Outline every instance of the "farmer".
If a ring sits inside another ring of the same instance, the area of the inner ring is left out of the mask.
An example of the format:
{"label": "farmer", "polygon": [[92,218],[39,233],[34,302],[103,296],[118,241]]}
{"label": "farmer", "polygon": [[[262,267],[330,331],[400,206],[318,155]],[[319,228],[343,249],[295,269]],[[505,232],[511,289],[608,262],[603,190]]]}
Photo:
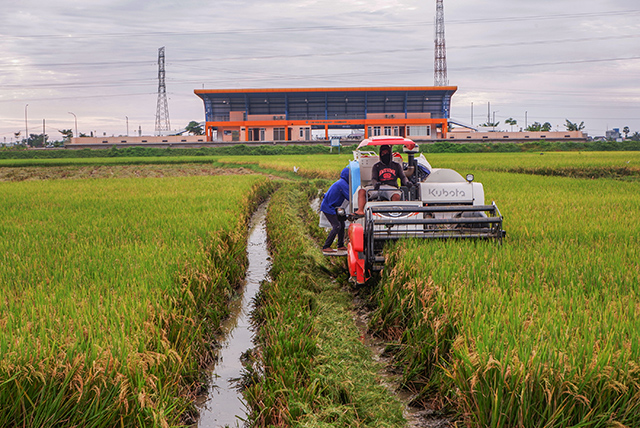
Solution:
{"label": "farmer", "polygon": [[336,211],[349,197],[349,168],[345,167],[342,171],[339,180],[332,184],[326,193],[320,207],[321,212],[325,215],[332,227],[322,249],[323,253],[330,253],[337,252],[331,246],[336,236],[338,237],[337,247],[338,251],[347,250],[344,244],[345,218],[339,218]]}
{"label": "farmer", "polygon": [[412,183],[408,180],[404,173],[402,165],[393,161],[391,147],[390,145],[382,145],[380,148],[380,161],[373,165],[371,177],[371,185],[359,189],[358,194],[358,209],[355,213],[360,216],[364,215],[364,210],[367,200],[367,191],[370,197],[375,198],[381,197],[387,200],[398,201],[401,199],[401,190],[399,190],[397,181],[399,177],[404,186],[411,187]]}

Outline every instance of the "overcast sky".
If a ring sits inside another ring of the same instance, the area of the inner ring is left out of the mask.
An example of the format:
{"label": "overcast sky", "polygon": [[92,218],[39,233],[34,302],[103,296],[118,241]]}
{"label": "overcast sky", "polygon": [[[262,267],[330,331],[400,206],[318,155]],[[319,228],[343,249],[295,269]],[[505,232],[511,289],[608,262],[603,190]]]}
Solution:
{"label": "overcast sky", "polygon": [[[135,134],[140,127],[144,135],[154,134],[158,86],[158,47],[166,47],[166,81],[171,129],[181,129],[191,120],[204,121],[204,105],[193,89],[407,86],[433,86],[435,0],[206,0],[0,0],[0,141],[11,141],[17,131],[25,132],[25,111],[30,133],[42,133],[43,119],[51,139],[62,139],[59,129],[74,129],[74,113],[79,132],[118,135]],[[635,0],[474,0],[444,0],[449,84],[459,87],[452,100],[452,118],[477,125],[495,117],[505,130],[504,119],[515,118],[519,127],[535,122],[548,122],[563,131],[565,119],[584,123],[590,136],[604,135],[606,129],[627,127],[640,133],[640,4]]]}

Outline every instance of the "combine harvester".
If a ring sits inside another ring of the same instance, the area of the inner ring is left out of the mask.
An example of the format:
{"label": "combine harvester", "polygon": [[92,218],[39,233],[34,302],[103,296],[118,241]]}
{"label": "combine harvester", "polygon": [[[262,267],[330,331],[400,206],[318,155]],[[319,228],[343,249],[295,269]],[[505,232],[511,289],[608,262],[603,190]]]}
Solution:
{"label": "combine harvester", "polygon": [[[454,238],[501,239],[507,234],[502,228],[502,217],[495,203],[485,206],[483,184],[474,182],[472,173],[465,178],[452,169],[432,168],[422,154],[418,155],[418,147],[412,140],[401,137],[374,137],[362,141],[354,153],[354,160],[350,161],[350,200],[346,212],[351,222],[349,227],[348,262],[351,281],[361,284],[370,278],[373,272],[380,271],[384,263],[383,249],[385,242],[405,238],[422,238],[443,239]],[[394,146],[402,145],[404,154],[409,157],[404,164],[399,153],[394,154],[393,160],[401,164],[411,185],[399,187],[403,195],[400,201],[371,200],[368,189],[364,216],[356,216],[359,189],[370,185],[373,165],[379,161],[378,153],[366,149],[384,145]]]}

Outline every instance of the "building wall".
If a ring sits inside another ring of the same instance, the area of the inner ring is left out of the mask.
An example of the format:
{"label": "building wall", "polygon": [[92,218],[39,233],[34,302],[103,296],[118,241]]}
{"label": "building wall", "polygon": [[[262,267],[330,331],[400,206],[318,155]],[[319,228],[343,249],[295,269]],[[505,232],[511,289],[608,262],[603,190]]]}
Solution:
{"label": "building wall", "polygon": [[468,130],[455,130],[447,133],[446,138],[448,140],[460,141],[477,140],[503,141],[550,140],[573,140],[586,141],[587,137],[583,132],[579,131],[549,132],[479,132]]}
{"label": "building wall", "polygon": [[190,143],[205,142],[207,141],[206,136],[183,136],[180,135],[176,136],[152,136],[130,137],[121,136],[115,137],[75,137],[71,139],[69,144],[116,144],[120,143],[135,144],[142,144],[147,143],[151,144],[156,143]]}

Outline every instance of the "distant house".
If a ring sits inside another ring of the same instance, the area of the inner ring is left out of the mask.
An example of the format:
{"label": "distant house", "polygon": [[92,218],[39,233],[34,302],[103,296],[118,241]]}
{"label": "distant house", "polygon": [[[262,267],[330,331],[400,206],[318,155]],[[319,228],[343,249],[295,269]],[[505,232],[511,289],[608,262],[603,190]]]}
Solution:
{"label": "distant house", "polygon": [[622,142],[623,140],[622,135],[619,128],[614,128],[611,130],[607,130],[606,133],[606,139],[609,140],[613,140],[618,142]]}

